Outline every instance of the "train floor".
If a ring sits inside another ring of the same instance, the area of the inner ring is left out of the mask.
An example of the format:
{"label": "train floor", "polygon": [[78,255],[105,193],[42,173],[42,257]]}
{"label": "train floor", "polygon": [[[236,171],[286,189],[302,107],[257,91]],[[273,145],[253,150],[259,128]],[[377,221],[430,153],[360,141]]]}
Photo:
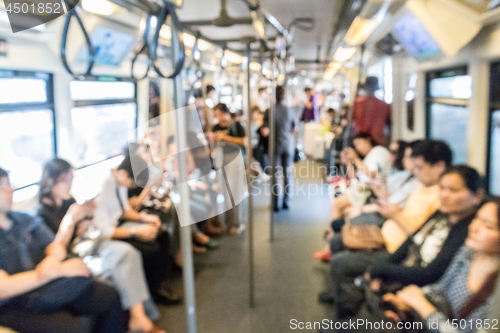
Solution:
{"label": "train floor", "polygon": [[[273,333],[292,332],[290,320],[306,322],[333,318],[333,308],[318,303],[317,296],[328,284],[328,265],[323,264],[312,258],[312,253],[322,247],[321,236],[327,225],[329,206],[328,190],[319,174],[321,164],[310,161],[302,161],[295,165],[294,189],[290,209],[274,214],[275,220],[274,240],[270,243],[269,196],[264,193],[262,186],[255,190],[254,202],[255,308],[249,308],[249,288],[248,229],[238,236],[226,236],[220,239],[220,248],[201,255],[195,255],[195,275],[197,332],[206,333]],[[185,307],[183,303],[177,306],[161,307],[162,318],[159,324],[170,333],[187,333]],[[174,279],[173,284],[175,290],[182,291],[182,280],[180,272]]]}

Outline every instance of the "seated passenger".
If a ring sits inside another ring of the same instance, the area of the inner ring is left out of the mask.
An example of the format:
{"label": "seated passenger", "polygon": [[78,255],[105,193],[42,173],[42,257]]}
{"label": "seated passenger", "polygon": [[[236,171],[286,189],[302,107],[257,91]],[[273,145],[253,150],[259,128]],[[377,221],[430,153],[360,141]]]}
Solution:
{"label": "seated passenger", "polygon": [[388,219],[382,227],[382,234],[388,251],[392,253],[405,241],[407,237],[420,227],[439,207],[439,181],[446,169],[450,167],[452,160],[452,151],[445,142],[436,140],[426,140],[416,145],[412,150],[412,167],[415,178],[419,180],[421,184],[409,197],[404,209],[392,204],[385,205],[381,203],[378,211]]}
{"label": "seated passenger", "polygon": [[439,194],[441,207],[439,211],[434,214],[414,233],[405,242],[394,254],[390,255],[386,252],[381,251],[370,254],[345,251],[336,255],[332,263],[331,272],[334,284],[333,297],[338,306],[338,316],[344,316],[356,313],[360,304],[364,299],[364,293],[354,283],[354,279],[362,274],[370,267],[371,288],[375,291],[387,287],[389,282],[391,288],[397,288],[411,284],[425,285],[436,282],[443,274],[455,254],[465,241],[468,227],[474,216],[483,198],[483,190],[481,186],[481,179],[476,170],[465,166],[457,166],[448,170],[441,178]]}
{"label": "seated passenger", "polygon": [[[167,276],[172,262],[169,253],[169,244],[168,233],[160,230],[161,222],[158,216],[145,213],[140,213],[131,208],[128,202],[128,189],[137,187],[134,177],[131,158],[127,155],[120,165],[112,170],[101,191],[94,200],[96,205],[94,216],[94,226],[101,230],[104,237],[125,241],[133,246],[141,252],[146,279],[153,298],[156,302],[167,305],[177,304],[181,301],[176,297],[172,296],[171,291],[164,287],[163,283]],[[145,170],[149,167],[142,159],[137,158],[136,162],[138,170]],[[143,187],[148,180],[143,179]]]}
{"label": "seated passenger", "polygon": [[[376,145],[371,137],[366,133],[359,133],[353,137],[354,149],[349,147],[344,149],[341,154],[341,161],[346,167],[348,178],[351,179],[351,187],[356,188],[355,181],[359,180],[360,184],[365,184],[376,178],[379,174],[388,175],[391,170],[390,154],[386,147]],[[353,203],[352,198],[346,193],[334,199],[331,208],[331,220],[337,219],[345,215],[351,207]],[[355,206],[359,207],[364,204],[364,200],[360,203],[356,203]]]}
{"label": "seated passenger", "polygon": [[[441,279],[435,284],[421,288],[415,285],[411,285],[403,289],[396,294],[386,294],[383,300],[395,305],[399,311],[415,311],[423,322],[426,332],[459,332],[463,333],[475,332],[477,328],[481,327],[488,314],[488,309],[492,300],[492,295],[499,272],[500,264],[500,208],[498,202],[488,202],[481,207],[470,226],[465,244],[456,255]],[[450,323],[453,318],[461,321],[458,329],[445,325],[448,319]],[[402,319],[394,312],[387,310],[386,315],[398,321]],[[446,302],[445,306],[433,304],[432,300],[444,298]],[[440,323],[435,327],[430,327],[429,323]]]}
{"label": "seated passenger", "polygon": [[[95,208],[92,201],[88,201],[82,205],[78,205],[70,195],[70,191],[73,178],[72,166],[64,160],[56,158],[45,164],[40,185],[40,205],[38,209],[38,214],[48,226],[59,228],[53,246],[57,246],[60,257],[66,257],[66,250],[77,236],[83,236],[92,224],[92,220],[84,218],[93,216]],[[130,312],[129,330],[141,329],[146,332],[151,332],[154,326],[151,320],[159,320],[159,313],[151,299],[145,279],[140,253],[129,244],[117,241],[106,241],[99,245],[98,253],[104,264],[102,272],[93,272],[101,279],[114,285],[120,294],[123,308]],[[150,320],[145,312],[149,314]]]}
{"label": "seated passenger", "polygon": [[[399,140],[400,141],[393,142],[390,147],[391,157],[392,171],[387,177],[386,183],[376,184],[372,185],[371,187],[379,201],[390,204],[395,204],[402,208],[404,208],[409,197],[418,186],[419,182],[414,176],[413,171],[412,153],[415,146],[422,141],[416,141],[409,143]],[[364,211],[369,211],[366,206]]]}
{"label": "seated passenger", "polygon": [[[410,234],[421,226],[439,207],[439,199],[438,195],[439,189],[439,180],[444,171],[451,165],[452,157],[452,152],[448,145],[442,141],[430,140],[426,140],[415,145],[411,152],[412,162],[412,169],[416,179],[421,183],[413,192],[409,197],[403,210],[395,204],[385,204],[379,201],[377,211],[387,219],[382,226],[382,234],[384,238],[386,249],[392,253],[403,243]],[[332,230],[339,233],[341,228],[344,223],[344,219],[337,219],[332,222]]]}
{"label": "seated passenger", "polygon": [[[370,270],[371,278],[386,282],[397,282],[403,285],[416,284],[421,286],[433,283],[443,274],[451,259],[463,243],[466,237],[468,228],[483,198],[484,192],[482,188],[480,175],[472,168],[465,166],[454,166],[444,173],[440,181],[440,209],[402,244],[385,262],[375,263]],[[372,281],[374,286],[381,283]]]}
{"label": "seated passenger", "polygon": [[[215,185],[205,183],[210,179],[206,176],[212,171],[212,167],[208,147],[203,145],[195,133],[188,132],[186,136],[187,140],[187,148],[184,154],[177,154],[177,149],[174,138],[172,135],[167,140],[168,155],[164,161],[164,165],[165,171],[169,173],[174,177],[178,177],[178,157],[184,158],[186,163],[186,169],[188,177],[198,174],[197,178],[191,181],[189,189],[190,193],[190,210],[192,217],[200,223],[191,224],[193,240],[192,248],[194,253],[204,253],[209,249],[214,249],[218,247],[219,243],[202,232],[199,227],[205,226],[219,234],[223,231],[220,226],[212,225],[205,221],[210,215],[211,217],[216,194],[214,190]],[[176,262],[181,263],[180,245],[177,248]]]}
{"label": "seated passenger", "polygon": [[94,320],[92,332],[117,333],[126,331],[125,318],[121,308],[119,296],[113,288],[92,279],[90,271],[80,258],[65,260],[50,244],[55,236],[42,221],[23,213],[11,211],[13,192],[6,172],[0,168],[0,325],[22,332],[44,332],[48,333],[87,332],[89,327],[79,316],[89,316]]}
{"label": "seated passenger", "polygon": [[[380,208],[380,204],[393,204],[398,206],[404,208],[409,196],[414,192],[420,183],[413,173],[412,152],[412,148],[422,141],[417,141],[407,146],[402,142],[393,142],[391,145],[391,161],[393,161],[393,170],[387,178],[386,184],[382,183],[378,184],[373,184],[370,186],[377,197],[377,203],[370,204],[362,206],[360,210],[361,214],[354,216],[355,212],[350,212],[352,225],[375,225],[382,226],[387,218],[383,215],[379,213]],[[338,232],[331,236],[329,248],[325,249],[330,251],[325,255],[315,255],[316,257],[327,258],[331,254],[344,250],[342,234]],[[344,218],[340,218],[338,222],[334,220],[334,223],[345,224]],[[403,150],[404,156],[399,150]],[[396,149],[398,147],[403,149]]]}

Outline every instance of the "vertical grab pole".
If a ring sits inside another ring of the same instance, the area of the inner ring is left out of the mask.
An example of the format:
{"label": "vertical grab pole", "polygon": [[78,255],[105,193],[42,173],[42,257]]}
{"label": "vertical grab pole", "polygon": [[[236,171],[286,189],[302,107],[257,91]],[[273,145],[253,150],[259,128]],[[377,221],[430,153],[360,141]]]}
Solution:
{"label": "vertical grab pole", "polygon": [[250,95],[251,89],[250,84],[251,74],[250,65],[249,67],[251,56],[251,44],[249,43],[246,50],[247,62],[246,74],[247,74],[246,86],[247,94],[246,108],[247,130],[248,135],[247,148],[247,182],[249,186],[248,207],[248,230],[249,252],[249,304],[250,308],[255,308],[255,297],[254,292],[255,288],[254,273],[254,252],[253,223],[253,200],[252,173],[251,163],[253,154],[252,135],[256,135],[251,130],[252,116],[250,108],[251,104],[251,99]]}
{"label": "vertical grab pole", "polygon": [[272,62],[271,71],[271,80],[272,90],[270,99],[271,103],[270,107],[269,122],[270,133],[269,140],[269,156],[272,169],[270,194],[271,200],[270,227],[270,241],[274,241],[274,210],[273,203],[274,199],[272,194],[276,191],[277,200],[279,193],[277,183],[276,174],[275,141],[275,121],[276,99],[276,82],[275,71],[277,64],[277,59],[273,54],[271,58]]}
{"label": "vertical grab pole", "polygon": [[[183,260],[183,277],[186,309],[187,333],[196,333],[196,312],[195,303],[194,280],[193,258],[191,244],[192,244],[191,225],[181,227],[181,241]],[[184,111],[182,109],[184,106],[184,99],[182,85],[182,78],[178,74],[174,79],[174,96],[176,112],[175,117],[176,126],[175,137],[176,145],[179,153],[186,150],[186,124]],[[180,220],[187,221],[191,219],[189,200],[189,189],[185,186],[180,186],[180,192],[181,202],[179,214]],[[178,158],[178,163],[180,183],[185,185],[187,182],[186,160],[182,158]]]}

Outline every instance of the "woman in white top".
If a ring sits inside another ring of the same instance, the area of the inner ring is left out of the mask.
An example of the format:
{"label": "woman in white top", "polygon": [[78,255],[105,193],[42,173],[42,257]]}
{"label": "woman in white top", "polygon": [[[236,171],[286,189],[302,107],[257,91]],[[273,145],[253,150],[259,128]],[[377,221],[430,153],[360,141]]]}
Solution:
{"label": "woman in white top", "polygon": [[[353,141],[354,148],[346,148],[341,154],[342,163],[346,166],[346,175],[351,181],[351,191],[336,198],[332,204],[330,220],[338,219],[346,214],[352,206],[354,200],[358,201],[358,197],[365,198],[362,194],[355,197],[347,195],[351,192],[361,193],[359,186],[362,188],[368,183],[372,181],[381,175],[388,175],[391,170],[391,158],[389,150],[382,146],[376,146],[369,134],[361,132],[354,136]],[[357,203],[361,206],[365,201]]]}
{"label": "woman in white top", "polygon": [[[388,149],[382,146],[377,146],[375,142],[368,133],[361,132],[353,137],[353,148],[348,147],[341,152],[341,162],[346,166],[345,174],[350,180],[350,186],[345,193],[336,198],[332,203],[330,213],[330,221],[341,218],[353,209],[357,211],[363,206],[367,198],[367,190],[368,184],[383,175],[388,175],[392,169],[391,155]],[[320,251],[315,253],[313,257],[327,261],[330,259],[330,249],[328,244]],[[329,229],[327,238],[331,239],[334,233],[332,229]]]}

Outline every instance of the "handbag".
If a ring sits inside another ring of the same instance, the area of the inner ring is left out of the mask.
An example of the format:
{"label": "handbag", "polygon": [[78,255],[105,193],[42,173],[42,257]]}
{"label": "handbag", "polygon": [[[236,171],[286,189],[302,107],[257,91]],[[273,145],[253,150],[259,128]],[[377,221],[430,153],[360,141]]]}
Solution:
{"label": "handbag", "polygon": [[304,154],[298,147],[296,147],[294,153],[294,163],[301,162],[299,161],[303,160]]}
{"label": "handbag", "polygon": [[69,247],[69,252],[78,257],[82,258],[91,257],[97,257],[100,246],[104,239],[102,236],[102,231],[91,226],[82,236],[77,236],[71,243]]}
{"label": "handbag", "polygon": [[352,250],[379,250],[384,248],[385,244],[384,239],[382,235],[381,230],[378,226],[374,225],[351,225],[351,220],[347,217],[345,217],[346,222],[341,230],[343,243],[346,248]]}

